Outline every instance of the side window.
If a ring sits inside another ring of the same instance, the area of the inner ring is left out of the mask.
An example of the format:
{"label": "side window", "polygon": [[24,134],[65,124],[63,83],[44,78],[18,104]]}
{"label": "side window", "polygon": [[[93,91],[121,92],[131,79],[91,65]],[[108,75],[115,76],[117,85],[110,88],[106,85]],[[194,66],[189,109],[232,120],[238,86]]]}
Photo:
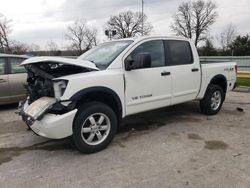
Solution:
{"label": "side window", "polygon": [[193,62],[193,57],[191,49],[189,42],[185,41],[173,40],[169,40],[168,39],[167,44],[169,50],[170,56],[170,65],[181,65],[192,64]]}
{"label": "side window", "polygon": [[4,58],[0,58],[0,75],[4,75],[5,73],[5,65],[6,59]]}
{"label": "side window", "polygon": [[158,67],[165,66],[165,62],[164,47],[163,41],[159,40],[154,40],[156,41],[149,41],[142,44],[135,48],[132,52],[128,57],[130,57],[133,59],[139,53],[145,53],[145,52],[150,54],[151,56],[151,67]]}
{"label": "side window", "polygon": [[9,58],[11,67],[11,72],[12,74],[19,73],[26,73],[26,69],[22,66],[19,65],[26,59],[22,58]]}

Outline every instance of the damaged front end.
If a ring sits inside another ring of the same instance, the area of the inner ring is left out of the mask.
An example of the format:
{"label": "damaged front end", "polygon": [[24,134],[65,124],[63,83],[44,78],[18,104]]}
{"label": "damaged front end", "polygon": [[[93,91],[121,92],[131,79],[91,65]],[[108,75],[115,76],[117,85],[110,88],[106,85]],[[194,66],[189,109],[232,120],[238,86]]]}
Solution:
{"label": "damaged front end", "polygon": [[59,122],[71,124],[70,126],[72,126],[73,117],[70,117],[75,114],[77,110],[75,109],[76,101],[61,101],[60,99],[63,95],[67,87],[69,80],[64,79],[60,79],[60,77],[92,71],[95,69],[90,66],[83,64],[78,65],[76,60],[70,60],[65,58],[61,58],[53,59],[47,58],[47,61],[35,58],[33,61],[23,63],[27,71],[27,83],[25,87],[27,91],[27,97],[25,101],[20,102],[19,107],[19,113],[28,126],[30,128],[36,133],[42,136],[53,138],[60,138],[65,135],[69,134],[68,132],[63,134],[60,136],[53,136],[53,130],[51,130],[51,127],[59,126]]}
{"label": "damaged front end", "polygon": [[29,105],[28,100],[25,101],[20,103],[19,105],[20,111],[20,115],[22,115],[23,119],[29,127],[35,122],[33,121],[39,120],[41,119],[43,114],[47,112],[57,101],[55,98],[49,97],[42,97],[40,98]]}
{"label": "damaged front end", "polygon": [[63,76],[64,76],[86,72],[90,71],[89,70],[85,68],[72,65],[68,65],[57,63],[46,62],[42,62],[40,63],[24,65],[27,70],[28,77],[27,78],[27,84],[25,87],[27,91],[27,94],[29,98],[29,103],[31,103],[36,100],[43,96],[60,98],[63,94],[67,86],[68,82],[68,80],[64,80],[56,79]]}

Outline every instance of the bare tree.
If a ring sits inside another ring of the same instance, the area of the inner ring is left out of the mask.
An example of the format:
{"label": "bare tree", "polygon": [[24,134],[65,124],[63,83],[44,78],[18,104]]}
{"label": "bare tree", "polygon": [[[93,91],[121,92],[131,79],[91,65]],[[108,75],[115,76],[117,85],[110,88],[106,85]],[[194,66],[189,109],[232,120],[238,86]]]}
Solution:
{"label": "bare tree", "polygon": [[78,20],[72,25],[68,26],[68,30],[66,36],[71,42],[71,46],[75,51],[76,49],[77,55],[83,54],[82,53],[85,51],[97,45],[97,29],[95,28],[88,27],[84,20]]}
{"label": "bare tree", "polygon": [[37,51],[39,50],[39,46],[34,44],[27,44],[19,41],[11,40],[9,36],[10,35],[12,31],[11,26],[11,20],[7,19],[4,15],[0,14],[0,52],[6,53],[23,54],[29,52]]}
{"label": "bare tree", "polygon": [[40,49],[38,45],[34,44],[29,44],[31,45],[22,42],[16,41],[11,41],[11,44],[10,49],[11,53],[16,54],[24,54],[28,52],[32,52],[37,51]]}
{"label": "bare tree", "polygon": [[5,53],[9,53],[11,52],[10,45],[9,34],[10,34],[12,30],[11,29],[10,20],[7,19],[4,15],[0,14],[0,51]]}
{"label": "bare tree", "polygon": [[40,46],[36,44],[33,43],[29,45],[29,52],[35,52],[40,50]]}
{"label": "bare tree", "polygon": [[[107,22],[105,26],[105,30],[115,30],[116,32],[117,38],[126,38],[143,35],[149,35],[151,32],[153,28],[153,26],[147,21],[147,17],[146,14],[143,14],[143,16],[141,12],[124,11],[126,12],[122,12],[117,15],[114,15],[110,16],[110,18]],[[143,29],[142,27],[143,24]]]}
{"label": "bare tree", "polygon": [[58,46],[57,45],[53,40],[49,40],[46,45],[46,49],[48,50],[48,55],[53,55],[51,56],[56,55],[57,55],[59,50]]}
{"label": "bare tree", "polygon": [[181,3],[178,8],[178,12],[173,16],[174,21],[172,25],[171,26],[172,31],[173,31],[179,36],[183,36],[189,38],[194,38],[195,44],[197,47],[197,44],[201,41],[206,39],[206,35],[208,32],[210,27],[215,21],[217,17],[216,6],[212,1],[196,0],[197,1],[192,1]]}
{"label": "bare tree", "polygon": [[97,37],[97,29],[95,28],[88,28],[86,31],[86,33],[84,43],[87,50],[98,44]]}
{"label": "bare tree", "polygon": [[230,46],[236,37],[237,33],[237,31],[236,26],[232,24],[228,24],[220,34],[218,37],[217,37],[220,44],[223,52],[225,52],[229,50],[230,48]]}
{"label": "bare tree", "polygon": [[16,54],[24,54],[29,51],[29,46],[27,44],[20,42],[16,41],[12,41],[10,49],[11,49],[11,53]]}

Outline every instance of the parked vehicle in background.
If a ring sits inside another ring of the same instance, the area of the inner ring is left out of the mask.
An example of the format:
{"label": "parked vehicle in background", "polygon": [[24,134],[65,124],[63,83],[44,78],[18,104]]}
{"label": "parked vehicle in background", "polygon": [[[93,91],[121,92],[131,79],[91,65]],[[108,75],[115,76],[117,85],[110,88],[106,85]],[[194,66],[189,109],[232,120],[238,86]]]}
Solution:
{"label": "parked vehicle in background", "polygon": [[16,103],[21,100],[25,98],[26,94],[25,87],[24,89],[24,85],[26,82],[27,76],[26,69],[22,66],[20,66],[21,63],[29,57],[27,56],[16,55],[4,54],[0,54],[0,105],[5,104]]}
{"label": "parked vehicle in background", "polygon": [[88,51],[77,59],[73,59],[54,57],[42,57],[30,58],[22,63],[28,71],[27,89],[28,95],[27,99],[21,103],[20,112],[24,120],[33,131],[41,136],[57,139],[71,137],[78,150],[85,153],[92,153],[104,149],[112,140],[120,124],[121,119],[127,116],[146,111],[199,99],[202,113],[209,115],[217,114],[220,110],[228,91],[233,90],[236,80],[237,65],[233,62],[200,62],[196,48],[192,40],[183,38],[169,37],[145,37],[136,39],[123,39],[102,44]]}

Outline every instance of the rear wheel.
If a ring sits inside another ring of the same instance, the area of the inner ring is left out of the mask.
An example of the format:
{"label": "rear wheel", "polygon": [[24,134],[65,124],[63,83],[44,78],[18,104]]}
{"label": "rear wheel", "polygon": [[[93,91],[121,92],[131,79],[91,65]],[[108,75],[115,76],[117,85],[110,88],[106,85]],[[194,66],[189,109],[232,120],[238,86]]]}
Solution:
{"label": "rear wheel", "polygon": [[224,100],[224,96],[225,96],[223,91],[221,87],[217,85],[212,85],[212,84],[208,86],[206,93],[204,97],[200,102],[200,108],[202,112],[203,113],[207,115],[212,115],[217,114],[220,110]]}
{"label": "rear wheel", "polygon": [[102,103],[98,102],[89,102],[82,106],[79,110],[77,114],[74,122],[73,131],[73,140],[77,149],[83,153],[92,153],[97,152],[107,147],[112,140],[116,133],[117,129],[117,118],[115,112],[108,106]]}

